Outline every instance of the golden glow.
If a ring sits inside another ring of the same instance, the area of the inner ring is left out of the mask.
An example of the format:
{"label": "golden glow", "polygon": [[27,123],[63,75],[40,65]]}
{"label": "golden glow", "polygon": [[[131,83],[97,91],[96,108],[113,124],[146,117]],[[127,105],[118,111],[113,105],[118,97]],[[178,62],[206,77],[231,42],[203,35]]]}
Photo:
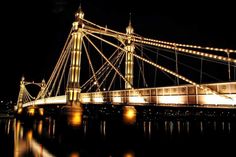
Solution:
{"label": "golden glow", "polygon": [[68,119],[70,124],[73,126],[80,126],[82,122],[82,111],[73,111],[71,115],[70,114],[68,118],[70,119]]}
{"label": "golden glow", "polygon": [[80,157],[79,153],[77,152],[72,152],[69,157]]}
{"label": "golden glow", "polygon": [[44,115],[44,109],[43,108],[39,108],[39,115],[42,116]]}
{"label": "golden glow", "polygon": [[43,134],[42,133],[43,127],[43,121],[41,119],[38,124],[38,129],[37,130],[39,135]]}
{"label": "golden glow", "polygon": [[129,151],[130,152],[126,152],[123,156],[124,157],[135,157],[135,154],[133,152]]}
{"label": "golden glow", "polygon": [[18,109],[17,113],[20,114],[21,114],[23,110],[21,109],[23,108],[18,108]]}
{"label": "golden glow", "polygon": [[132,106],[126,106],[122,109],[124,109],[123,115],[123,119],[126,124],[134,124],[136,121],[136,109]]}
{"label": "golden glow", "polygon": [[33,135],[33,131],[31,130],[29,130],[26,135],[27,139],[28,140],[32,140]]}
{"label": "golden glow", "polygon": [[28,111],[29,115],[32,116],[35,114],[35,108],[29,108]]}

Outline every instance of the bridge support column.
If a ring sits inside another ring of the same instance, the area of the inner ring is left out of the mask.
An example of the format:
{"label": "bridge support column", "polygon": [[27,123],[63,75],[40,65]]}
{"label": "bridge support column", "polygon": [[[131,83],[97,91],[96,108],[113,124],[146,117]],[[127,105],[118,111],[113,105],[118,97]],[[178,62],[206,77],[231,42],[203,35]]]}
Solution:
{"label": "bridge support column", "polygon": [[132,35],[134,30],[133,29],[131,25],[131,20],[129,21],[129,25],[126,29],[126,33],[128,36],[128,41],[127,39],[125,49],[127,50],[126,54],[125,63],[125,77],[128,82],[125,82],[125,89],[131,89],[133,85],[133,64],[134,66],[133,58],[134,48],[135,50],[134,44],[131,40]]}
{"label": "bridge support column", "polygon": [[81,61],[82,45],[83,35],[82,31],[83,27],[83,22],[82,20],[84,16],[84,14],[81,9],[81,6],[76,13],[75,16],[75,22],[73,22],[72,42],[73,42],[72,46],[71,55],[71,62],[69,72],[69,79],[66,92],[67,100],[67,104],[70,105],[80,104],[80,91],[81,93],[80,84],[80,71]]}
{"label": "bridge support column", "polygon": [[17,102],[17,109],[16,107],[17,114],[20,114],[22,112],[23,98],[24,93],[25,89],[25,79],[26,78],[22,77],[20,83],[20,89]]}

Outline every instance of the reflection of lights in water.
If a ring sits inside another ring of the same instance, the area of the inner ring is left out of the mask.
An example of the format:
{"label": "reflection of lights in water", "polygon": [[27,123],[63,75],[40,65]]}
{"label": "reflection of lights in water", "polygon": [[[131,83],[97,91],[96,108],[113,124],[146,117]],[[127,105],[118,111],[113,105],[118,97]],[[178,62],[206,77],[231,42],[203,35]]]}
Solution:
{"label": "reflection of lights in water", "polygon": [[152,122],[151,121],[147,122],[144,121],[143,123],[144,135],[148,134],[148,137],[151,138],[151,128]]}
{"label": "reflection of lights in water", "polygon": [[180,133],[180,121],[177,121],[177,123],[178,133]]}
{"label": "reflection of lights in water", "polygon": [[224,121],[223,123],[222,121],[222,129],[224,132],[225,125]]}
{"label": "reflection of lights in water", "polygon": [[151,138],[151,120],[148,124],[148,130],[149,138]]}
{"label": "reflection of lights in water", "polygon": [[77,152],[72,152],[69,157],[80,157],[79,153]]}
{"label": "reflection of lights in water", "polygon": [[165,121],[164,124],[165,131],[166,133],[168,129],[167,128],[167,121]]}
{"label": "reflection of lights in water", "polygon": [[84,131],[84,135],[86,135],[87,131],[87,121],[83,121],[83,126],[84,130],[82,131]]}
{"label": "reflection of lights in water", "polygon": [[69,123],[73,126],[80,126],[82,122],[82,112],[80,111],[74,111],[76,112],[72,112],[69,116]]}
{"label": "reflection of lights in water", "polygon": [[106,136],[106,121],[101,121],[100,124],[100,131],[103,136]]}
{"label": "reflection of lights in water", "polygon": [[216,130],[216,121],[213,122],[214,130],[215,132]]}
{"label": "reflection of lights in water", "polygon": [[170,121],[169,123],[170,131],[171,136],[173,132],[174,125],[172,121]]}
{"label": "reflection of lights in water", "polygon": [[7,131],[5,131],[9,136],[10,130],[10,120],[7,120],[6,124],[5,125],[5,130]]}
{"label": "reflection of lights in water", "polygon": [[231,124],[232,123],[228,122],[228,130],[230,133],[231,129]]}
{"label": "reflection of lights in water", "polygon": [[53,121],[53,128],[52,133],[54,137],[55,134],[55,118]]}
{"label": "reflection of lights in water", "polygon": [[201,120],[200,125],[200,130],[202,134],[203,131],[203,122]]}
{"label": "reflection of lights in water", "polygon": [[31,130],[29,130],[26,135],[28,141],[29,139],[29,141],[32,140],[33,135],[33,131]]}
{"label": "reflection of lights in water", "polygon": [[[39,143],[34,139],[33,134],[33,129],[28,130],[25,135],[25,138],[23,138],[23,126],[22,126],[20,121],[18,121],[17,121],[15,126],[14,124],[14,157],[19,157],[24,156],[31,152],[32,152],[34,156],[50,157],[54,157],[54,155],[49,152],[49,151],[44,148],[42,144]],[[40,120],[39,124],[39,126],[41,122]],[[21,135],[18,134],[22,134],[22,138]]]}
{"label": "reflection of lights in water", "polygon": [[128,124],[132,124],[136,122],[136,109],[132,106],[126,106],[124,107],[123,118],[124,122]]}
{"label": "reflection of lights in water", "polygon": [[82,123],[83,110],[80,103],[78,102],[74,102],[71,104],[69,104],[63,107],[62,109],[64,113],[67,117],[67,121],[69,125],[74,126],[80,126]]}
{"label": "reflection of lights in water", "polygon": [[146,122],[145,121],[143,122],[144,134],[146,134]]}
{"label": "reflection of lights in water", "polygon": [[43,134],[42,133],[43,127],[43,121],[41,119],[38,124],[38,129],[37,130],[39,135]]}
{"label": "reflection of lights in water", "polygon": [[189,121],[186,122],[187,126],[187,133],[189,133],[190,125]]}
{"label": "reflection of lights in water", "polygon": [[39,112],[40,116],[43,116],[44,114],[44,109],[43,108],[39,108]]}
{"label": "reflection of lights in water", "polygon": [[135,155],[133,151],[129,151],[129,152],[124,153],[123,157],[135,157]]}

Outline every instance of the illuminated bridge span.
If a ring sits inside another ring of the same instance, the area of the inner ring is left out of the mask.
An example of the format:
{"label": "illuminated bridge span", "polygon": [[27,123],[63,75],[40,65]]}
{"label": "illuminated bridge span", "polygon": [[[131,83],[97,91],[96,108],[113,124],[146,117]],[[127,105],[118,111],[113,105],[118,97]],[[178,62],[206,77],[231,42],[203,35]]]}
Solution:
{"label": "illuminated bridge span", "polygon": [[[16,109],[21,112],[22,108],[42,105],[61,104],[69,106],[80,106],[80,104],[109,104],[118,105],[122,104],[129,105],[177,105],[181,104],[187,106],[191,104],[205,106],[209,105],[234,107],[236,100],[236,70],[235,66],[236,60],[232,57],[236,50],[228,49],[177,43],[147,38],[139,35],[135,33],[130,20],[125,34],[96,24],[89,21],[84,18],[84,14],[80,6],[76,14],[72,27],[58,60],[52,73],[48,80],[40,83],[26,82],[23,77],[20,84],[20,90]],[[32,96],[26,87],[33,84],[41,88],[36,96]],[[217,76],[210,74],[217,69],[219,75]],[[169,84],[163,84],[169,81]]]}

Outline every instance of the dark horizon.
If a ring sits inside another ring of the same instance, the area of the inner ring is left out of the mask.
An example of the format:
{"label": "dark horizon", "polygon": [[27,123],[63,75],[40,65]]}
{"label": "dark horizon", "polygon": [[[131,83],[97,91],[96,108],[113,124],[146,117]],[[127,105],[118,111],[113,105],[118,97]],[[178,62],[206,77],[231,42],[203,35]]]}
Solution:
{"label": "dark horizon", "polygon": [[[50,1],[33,1],[25,2],[13,1],[4,3],[2,6],[7,8],[7,11],[1,11],[3,41],[0,65],[2,74],[1,79],[2,85],[0,98],[14,99],[16,101],[19,90],[19,83],[23,74],[27,80],[39,82],[43,78],[47,79],[52,71],[54,66],[63,47],[74,18],[74,14],[80,3],[79,1],[73,0],[52,0]],[[85,18],[102,26],[106,25],[110,28],[115,30],[124,32],[129,20],[130,11],[132,15],[132,24],[136,33],[150,38],[186,44],[190,44],[223,48],[236,49],[235,28],[233,4],[227,3],[222,4],[215,2],[209,5],[200,2],[188,4],[161,3],[149,1],[131,1],[127,2],[123,0],[115,1],[102,0],[98,2],[88,1],[82,1],[82,8],[85,14]]]}

